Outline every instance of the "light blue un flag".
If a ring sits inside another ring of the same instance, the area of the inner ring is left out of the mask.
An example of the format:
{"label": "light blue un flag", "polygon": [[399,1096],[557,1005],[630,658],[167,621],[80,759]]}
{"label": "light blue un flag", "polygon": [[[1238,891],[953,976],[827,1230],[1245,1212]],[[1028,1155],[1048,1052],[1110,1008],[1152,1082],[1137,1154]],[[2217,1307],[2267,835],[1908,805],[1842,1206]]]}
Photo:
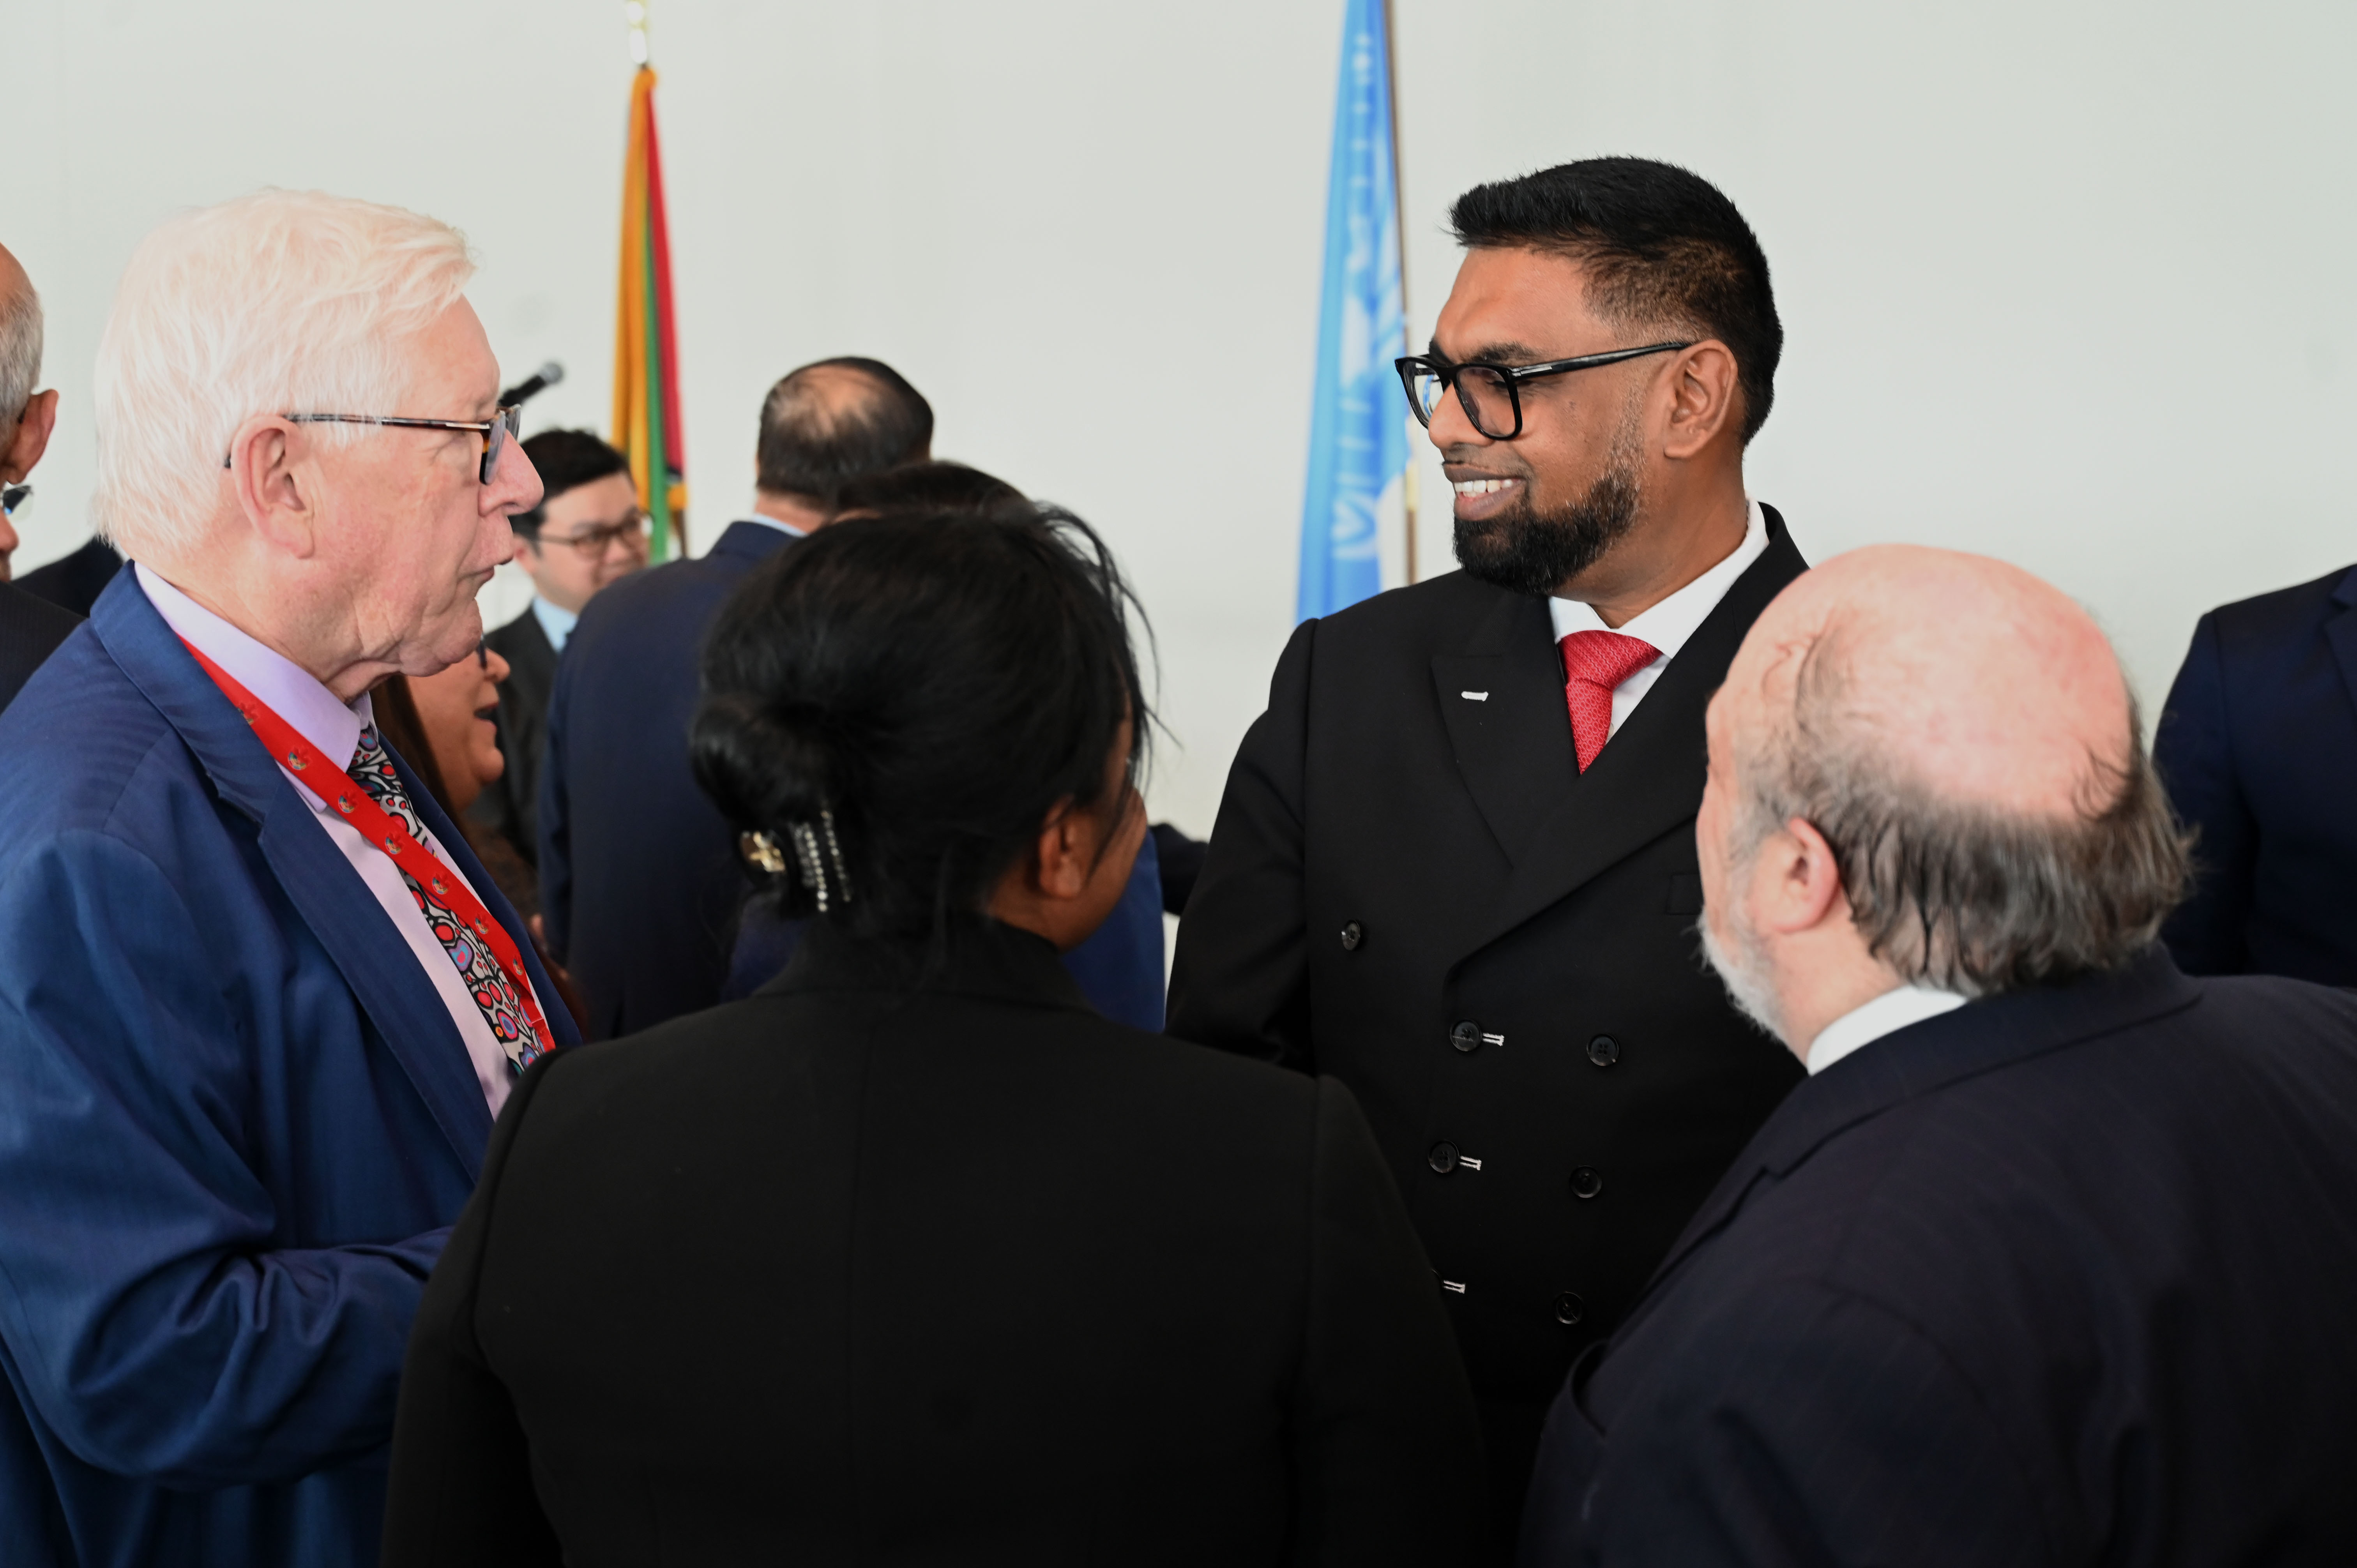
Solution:
{"label": "light blue un flag", "polygon": [[1407,350],[1399,260],[1399,219],[1394,151],[1390,70],[1383,0],[1348,0],[1329,176],[1322,302],[1297,600],[1299,619],[1329,614],[1377,593],[1383,586],[1378,534],[1378,501],[1408,466],[1407,409],[1392,360]]}

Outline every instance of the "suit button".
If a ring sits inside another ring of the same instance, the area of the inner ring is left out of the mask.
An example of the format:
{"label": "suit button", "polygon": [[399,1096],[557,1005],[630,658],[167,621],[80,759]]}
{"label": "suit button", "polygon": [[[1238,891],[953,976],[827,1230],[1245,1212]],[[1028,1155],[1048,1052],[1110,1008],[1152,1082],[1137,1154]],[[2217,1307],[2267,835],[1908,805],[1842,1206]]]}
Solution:
{"label": "suit button", "polygon": [[1346,923],[1340,932],[1340,946],[1347,951],[1355,950],[1364,940],[1364,929],[1359,922],[1353,920]]}
{"label": "suit button", "polygon": [[1480,1024],[1472,1021],[1462,1021],[1454,1026],[1449,1036],[1450,1043],[1457,1051],[1469,1053],[1479,1049],[1482,1042]]}
{"label": "suit button", "polygon": [[1616,1040],[1609,1036],[1600,1035],[1591,1039],[1587,1047],[1587,1054],[1592,1064],[1599,1068],[1611,1067],[1620,1058],[1620,1047]]}
{"label": "suit button", "polygon": [[1570,1177],[1570,1190],[1575,1197],[1582,1200],[1590,1199],[1599,1195],[1603,1189],[1604,1184],[1601,1173],[1593,1167],[1582,1166],[1575,1169]]}
{"label": "suit button", "polygon": [[1577,1326],[1584,1317],[1584,1302],[1578,1294],[1565,1291],[1555,1299],[1555,1313],[1557,1322],[1566,1326]]}
{"label": "suit button", "polygon": [[1455,1169],[1459,1157],[1459,1151],[1452,1143],[1445,1141],[1435,1144],[1429,1152],[1427,1164],[1436,1174],[1448,1175]]}

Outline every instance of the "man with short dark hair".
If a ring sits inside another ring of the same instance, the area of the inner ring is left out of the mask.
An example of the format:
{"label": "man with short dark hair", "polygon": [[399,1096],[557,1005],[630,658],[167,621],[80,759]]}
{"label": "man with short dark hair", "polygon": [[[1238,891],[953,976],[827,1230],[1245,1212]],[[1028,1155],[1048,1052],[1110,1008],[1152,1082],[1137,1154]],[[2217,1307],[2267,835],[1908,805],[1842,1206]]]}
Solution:
{"label": "man with short dark hair", "polygon": [[1576,1369],[1551,1415],[1523,1530],[1524,1564],[2345,1563],[2356,1560],[2357,1362],[2347,1344],[2357,1312],[2357,997],[2287,979],[2188,980],[2153,939],[2189,883],[2185,843],[2142,746],[2127,684],[2100,629],[2064,594],[2000,562],[1913,546],[1849,553],[1794,584],[1758,620],[1708,710],[1709,782],[1696,827],[1710,959],[1742,1007],[1804,1062],[1808,1074],[1731,1167],[1601,1359]]}
{"label": "man with short dark hair", "polygon": [[1426,355],[1403,361],[1404,377],[1453,485],[1459,572],[1301,626],[1276,667],[1268,709],[1243,742],[1178,941],[1169,1032],[1340,1078],[1360,1096],[1406,1196],[1455,1322],[1487,1430],[1499,1553],[1509,1549],[1544,1410],[1579,1348],[1610,1330],[1719,1172],[1798,1076],[1790,1058],[1752,1031],[1700,969],[1691,928],[1700,897],[1691,825],[1703,789],[1701,713],[1753,616],[1804,566],[1779,516],[1746,496],[1742,450],[1768,413],[1781,337],[1761,248],[1727,198],[1693,173],[1641,159],[1576,163],[1466,193],[1452,212],[1467,253]]}
{"label": "man with short dark hair", "polygon": [[697,785],[690,768],[686,736],[698,697],[700,648],[712,618],[745,575],[773,552],[832,521],[845,481],[929,456],[933,417],[927,401],[887,364],[848,356],[804,365],[780,380],[763,402],[754,508],[730,523],[704,557],[655,566],[597,594],[567,638],[550,704],[540,793],[539,864],[546,936],[552,950],[571,972],[587,1004],[592,1038],[634,1032],[718,1001],[748,882],[728,826]]}
{"label": "man with short dark hair", "polygon": [[588,431],[556,429],[539,433],[521,444],[545,487],[543,503],[511,521],[519,543],[517,564],[533,580],[535,595],[524,613],[486,635],[485,643],[507,661],[511,672],[500,688],[498,734],[506,768],[479,799],[469,816],[507,840],[528,864],[536,861],[538,784],[547,712],[560,655],[582,609],[595,594],[647,564],[650,529],[630,478],[626,456]]}

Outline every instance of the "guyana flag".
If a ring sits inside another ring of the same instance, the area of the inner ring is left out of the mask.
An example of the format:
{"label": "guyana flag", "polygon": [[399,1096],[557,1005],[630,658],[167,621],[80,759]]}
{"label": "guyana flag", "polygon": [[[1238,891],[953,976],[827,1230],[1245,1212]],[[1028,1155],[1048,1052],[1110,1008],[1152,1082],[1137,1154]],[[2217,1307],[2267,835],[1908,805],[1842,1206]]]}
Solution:
{"label": "guyana flag", "polygon": [[643,64],[636,72],[631,93],[623,199],[614,385],[613,444],[627,455],[640,505],[652,521],[651,558],[658,562],[684,553],[686,498],[670,253],[653,102],[656,72]]}

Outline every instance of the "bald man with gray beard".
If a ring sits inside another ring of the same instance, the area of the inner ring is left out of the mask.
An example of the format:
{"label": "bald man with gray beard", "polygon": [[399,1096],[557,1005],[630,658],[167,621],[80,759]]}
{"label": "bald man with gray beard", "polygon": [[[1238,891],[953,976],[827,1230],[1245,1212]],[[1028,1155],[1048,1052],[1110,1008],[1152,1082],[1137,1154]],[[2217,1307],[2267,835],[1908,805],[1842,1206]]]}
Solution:
{"label": "bald man with gray beard", "polygon": [[1792,1050],[1810,1074],[1752,1138],[1610,1343],[1576,1366],[1551,1415],[1525,1520],[1523,1563],[1738,1564],[2344,1563],[2357,1560],[2357,1358],[2348,1348],[2357,1307],[2357,997],[2288,979],[2188,979],[2154,940],[2188,883],[2185,841],[2143,749],[2129,689],[2101,631],[2067,596],[2022,572],[1982,557],[1898,546],[1853,553],[1796,580],[1756,621],[1708,710],[1709,779],[1696,827],[1708,956],[1742,1009]]}

